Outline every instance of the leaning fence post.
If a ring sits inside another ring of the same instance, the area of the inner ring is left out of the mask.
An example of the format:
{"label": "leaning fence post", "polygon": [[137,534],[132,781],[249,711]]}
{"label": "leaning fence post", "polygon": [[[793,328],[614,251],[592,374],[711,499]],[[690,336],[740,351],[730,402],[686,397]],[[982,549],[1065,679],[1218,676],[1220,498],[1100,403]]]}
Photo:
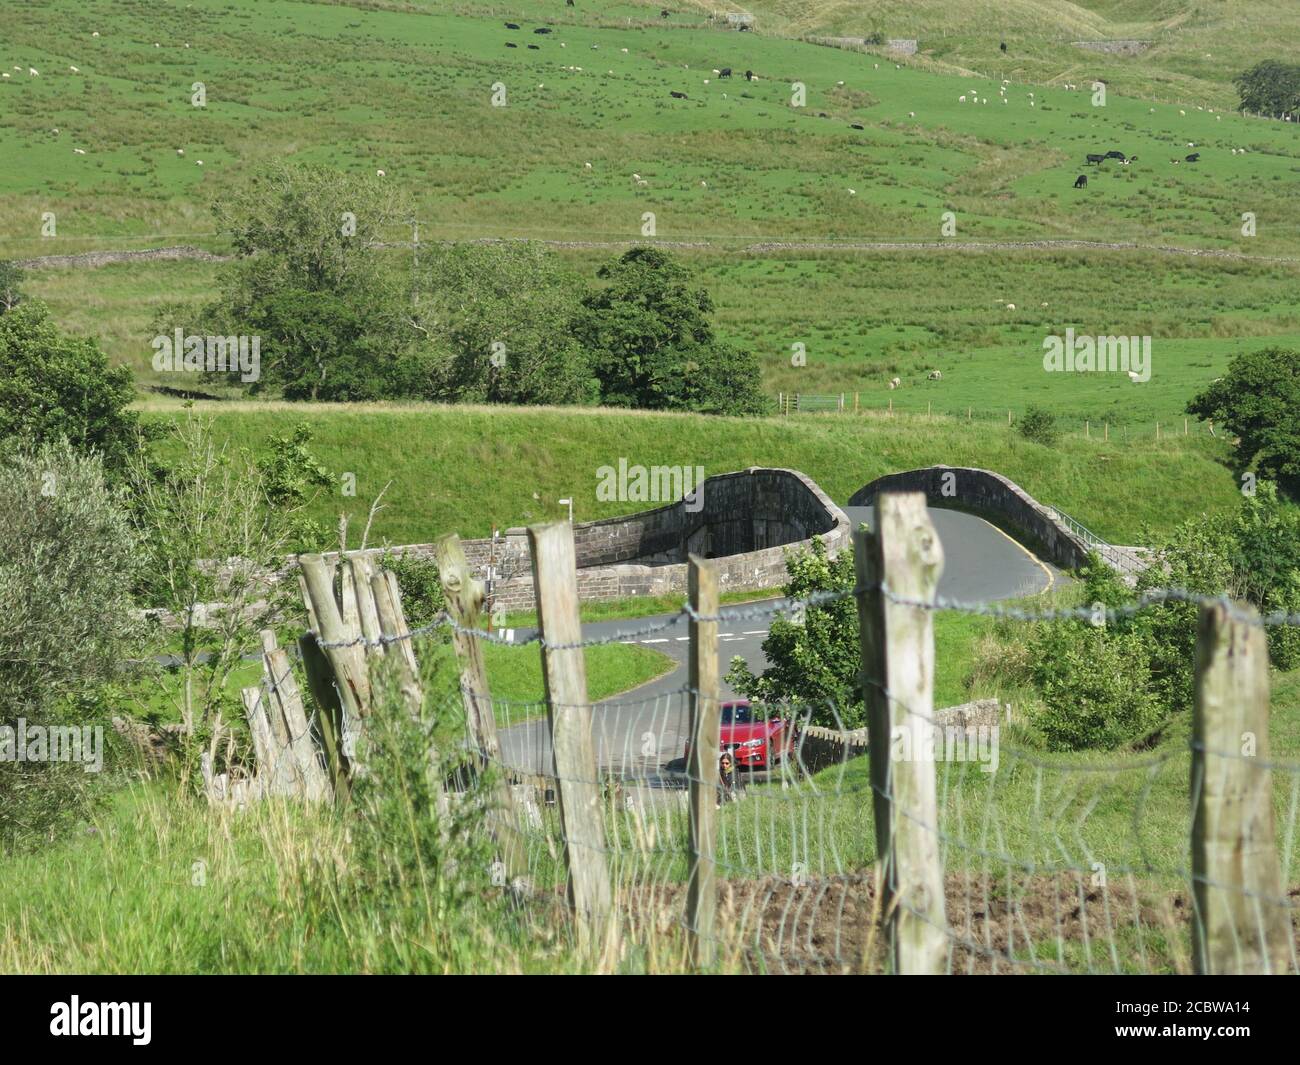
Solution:
{"label": "leaning fence post", "polygon": [[[943,563],[943,550],[927,512],[924,493],[881,493],[875,504],[875,534],[859,528],[854,536],[863,692],[868,711],[869,751],[884,920],[896,973],[939,973],[945,969],[947,945],[943,873],[939,849],[935,767],[929,735],[933,716],[934,643],[932,610],[916,604],[933,603]],[[893,757],[896,740],[900,757]]]}
{"label": "leaning fence post", "polygon": [[1272,780],[1270,765],[1268,652],[1266,636],[1254,609],[1215,602],[1201,605],[1197,633],[1191,780],[1193,812],[1192,839],[1193,951],[1195,971],[1204,974],[1261,974],[1286,972],[1290,955],[1289,903],[1282,891],[1279,861],[1275,843]]}
{"label": "leaning fence post", "polygon": [[[715,918],[717,906],[715,849],[720,737],[718,622],[691,618],[689,627],[690,643],[689,693],[691,750],[687,768],[690,791],[690,868],[688,884],[686,926],[690,940],[692,960],[697,968],[709,968],[715,960]],[[688,561],[688,596],[695,615],[716,618],[720,609],[716,566],[692,554]]]}
{"label": "leaning fence post", "polygon": [[460,687],[473,739],[481,758],[496,771],[493,800],[497,810],[497,839],[506,876],[515,890],[526,890],[527,859],[522,836],[523,827],[504,770],[481,639],[471,633],[478,630],[484,595],[483,584],[472,577],[459,536],[450,533],[435,542],[435,556],[449,614],[455,624],[452,639],[460,666]]}
{"label": "leaning fence post", "polygon": [[342,709],[329,661],[318,645],[316,632],[313,630],[299,637],[298,643],[309,688],[320,715],[318,720],[329,777],[337,800],[344,802],[349,798],[348,776],[350,768],[340,745],[342,730]]}
{"label": "leaning fence post", "polygon": [[318,628],[318,645],[330,663],[343,714],[341,744],[344,756],[352,763],[355,755],[355,743],[364,719],[370,712],[371,693],[365,654],[360,642],[360,630],[357,618],[355,592],[351,589],[351,567],[340,567],[346,602],[352,602],[349,622],[341,612],[334,593],[332,569],[319,554],[299,555],[300,569]]}
{"label": "leaning fence post", "polygon": [[580,949],[604,968],[612,964],[616,947],[611,880],[607,864],[602,805],[594,752],[580,624],[573,528],[567,521],[531,526],[528,530],[539,625],[543,645],[542,666],[555,765],[556,789],[565,838],[569,898],[575,917]]}

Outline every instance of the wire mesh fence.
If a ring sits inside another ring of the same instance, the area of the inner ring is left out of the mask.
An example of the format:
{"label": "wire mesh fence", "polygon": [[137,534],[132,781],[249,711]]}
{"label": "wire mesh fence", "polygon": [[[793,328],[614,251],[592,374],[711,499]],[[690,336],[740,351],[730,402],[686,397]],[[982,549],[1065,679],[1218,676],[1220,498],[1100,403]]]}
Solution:
{"label": "wire mesh fence", "polygon": [[[612,636],[581,638],[569,530],[561,525],[531,529],[539,591],[539,630],[518,643],[483,630],[474,612],[476,589],[454,556],[441,558],[450,609],[427,626],[371,625],[371,634],[321,622],[322,601],[311,598],[319,647],[327,656],[394,647],[445,629],[456,639],[472,748],[483,776],[502,782],[484,825],[499,849],[491,887],[511,889],[522,916],[550,932],[564,928],[595,967],[701,968],[748,972],[1137,973],[1141,972],[1299,972],[1296,832],[1300,816],[1300,762],[1271,754],[1266,627],[1300,625],[1300,617],[1280,610],[1262,617],[1246,605],[1175,589],[1148,591],[1124,606],[1100,610],[1105,624],[1170,604],[1193,603],[1199,612],[1192,725],[1184,738],[1157,737],[1124,751],[1053,752],[1031,743],[1011,705],[991,700],[956,708],[933,707],[935,611],[997,617],[1004,624],[1098,621],[1098,606],[1040,609],[943,600],[933,593],[942,554],[920,496],[885,495],[878,502],[876,533],[858,530],[856,587],[799,600],[722,609],[700,589],[670,622],[632,623]],[[852,597],[859,607],[862,704],[722,702],[716,673],[718,624],[793,615]],[[581,648],[658,631],[673,623],[690,627],[690,680],[658,694],[587,703]],[[548,698],[532,703],[493,697],[476,648],[486,641],[513,643],[518,654],[541,653]],[[568,536],[568,560],[548,552],[545,536],[560,545]],[[709,563],[692,559],[693,580],[705,581]]]}

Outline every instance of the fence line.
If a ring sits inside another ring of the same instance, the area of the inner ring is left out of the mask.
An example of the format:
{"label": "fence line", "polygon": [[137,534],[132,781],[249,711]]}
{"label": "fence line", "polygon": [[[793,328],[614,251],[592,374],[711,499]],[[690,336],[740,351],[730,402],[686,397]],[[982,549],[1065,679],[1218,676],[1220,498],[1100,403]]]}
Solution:
{"label": "fence line", "polygon": [[[944,600],[934,592],[944,555],[920,494],[880,494],[875,532],[856,531],[854,588],[772,603],[720,609],[711,562],[690,559],[690,601],[666,624],[689,623],[690,681],[673,692],[590,705],[582,649],[612,641],[581,638],[572,534],[567,523],[530,529],[540,623],[535,637],[508,641],[477,628],[482,588],[456,560],[456,538],[440,540],[440,570],[449,609],[427,626],[406,626],[396,585],[359,555],[302,559],[302,583],[311,629],[299,642],[315,709],[308,721],[322,776],[342,803],[369,718],[380,711],[370,671],[381,658],[395,658],[408,678],[407,712],[419,714],[418,637],[448,634],[457,654],[469,749],[490,790],[481,821],[498,857],[499,881],[539,930],[568,929],[585,965],[608,972],[639,950],[663,967],[757,971],[1034,972],[1142,971],[1269,972],[1300,971],[1294,925],[1295,839],[1300,817],[1300,765],[1275,758],[1269,748],[1266,625],[1300,626],[1300,618],[1177,589],[1157,589],[1099,615],[1108,624],[1169,603],[1195,604],[1199,614],[1192,737],[1187,745],[1109,760],[1058,756],[1002,738],[1012,710],[993,702],[956,713],[934,710],[933,612],[952,610],[1014,622],[1099,621],[1095,608],[1024,609]],[[832,745],[818,739],[863,725],[863,709],[835,698],[794,705],[721,706],[717,630],[723,621],[794,614],[797,608],[810,635],[856,609],[867,741]],[[532,704],[492,697],[481,653],[484,641],[539,648],[547,696]],[[321,726],[333,719],[349,742],[330,749]],[[440,808],[456,803],[459,784],[440,781]],[[265,707],[279,708],[277,674],[268,672]]]}

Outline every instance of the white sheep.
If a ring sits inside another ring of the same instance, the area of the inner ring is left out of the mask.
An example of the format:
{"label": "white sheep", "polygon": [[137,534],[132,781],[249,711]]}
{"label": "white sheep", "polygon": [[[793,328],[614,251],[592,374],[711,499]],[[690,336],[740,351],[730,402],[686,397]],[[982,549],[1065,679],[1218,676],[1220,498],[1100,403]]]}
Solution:
{"label": "white sheep", "polygon": [[960,95],[958,102],[962,104],[966,103],[967,99],[965,95]]}
{"label": "white sheep", "polygon": [[100,35],[98,31],[94,31],[93,33],[92,31],[92,37],[97,39]]}
{"label": "white sheep", "polygon": [[77,148],[74,148],[73,151],[75,154],[84,155],[86,154],[85,150]]}
{"label": "white sheep", "polygon": [[28,72],[31,77],[39,76],[39,72],[34,68],[29,68]]}
{"label": "white sheep", "polygon": [[70,64],[69,70],[74,73],[80,73],[79,68]]}
{"label": "white sheep", "polygon": [[584,170],[592,170],[592,165],[589,161],[584,164]]}
{"label": "white sheep", "polygon": [[1139,374],[1131,370],[1126,372],[1130,382],[1136,383],[1140,382],[1141,378]]}
{"label": "white sheep", "polygon": [[183,148],[179,148],[175,150],[177,155],[183,157],[185,153]]}
{"label": "white sheep", "polygon": [[908,114],[909,119],[910,118],[914,118],[916,117],[916,113],[914,111],[910,111]]}
{"label": "white sheep", "polygon": [[386,171],[382,169],[377,169],[376,174],[380,177],[386,177]]}
{"label": "white sheep", "polygon": [[649,182],[643,179],[642,180],[638,180],[637,185],[639,187],[647,187]]}
{"label": "white sheep", "polygon": [[1016,310],[1016,305],[1013,303],[1006,303],[1006,309],[1010,311]]}
{"label": "white sheep", "polygon": [[928,379],[934,381],[942,380],[942,373],[938,370],[933,370],[928,375]]}
{"label": "white sheep", "polygon": [[852,188],[849,188],[846,190],[850,196],[856,195],[856,190]]}
{"label": "white sheep", "polygon": [[204,164],[202,160],[197,160],[196,163],[197,166],[202,167]]}

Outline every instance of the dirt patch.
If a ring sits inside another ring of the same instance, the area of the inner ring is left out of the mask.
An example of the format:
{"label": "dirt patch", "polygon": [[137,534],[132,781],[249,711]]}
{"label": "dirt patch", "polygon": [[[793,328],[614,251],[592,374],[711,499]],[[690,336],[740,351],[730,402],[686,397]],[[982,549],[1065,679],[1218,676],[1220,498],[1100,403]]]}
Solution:
{"label": "dirt patch", "polygon": [[[1189,902],[1185,891],[1170,893],[1159,884],[1128,883],[1103,889],[1089,885],[1090,877],[1078,874],[1025,877],[1012,882],[981,873],[949,875],[945,888],[949,947],[946,969],[951,974],[1004,974],[1118,972],[1191,972]],[[775,878],[721,883],[717,924],[719,961],[725,969],[756,973],[839,974],[886,971],[887,947],[877,930],[879,917],[876,886],[871,875],[856,874],[803,879]],[[633,934],[679,928],[685,890],[679,885],[666,885],[625,896],[625,914]],[[1300,887],[1290,891],[1293,933],[1300,953]]]}

